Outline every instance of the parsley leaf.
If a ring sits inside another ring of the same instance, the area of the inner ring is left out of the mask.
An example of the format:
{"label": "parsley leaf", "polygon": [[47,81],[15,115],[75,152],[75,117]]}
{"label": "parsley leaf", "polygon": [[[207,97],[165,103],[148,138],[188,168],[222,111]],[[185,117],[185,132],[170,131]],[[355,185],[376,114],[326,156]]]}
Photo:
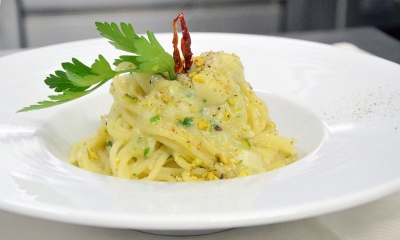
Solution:
{"label": "parsley leaf", "polygon": [[96,22],[97,29],[102,36],[110,40],[109,42],[116,48],[133,54],[135,55],[123,55],[114,61],[114,65],[124,62],[132,62],[136,67],[131,69],[126,69],[119,71],[114,71],[107,60],[100,54],[91,67],[87,66],[77,59],[73,58],[71,62],[62,63],[63,70],[58,70],[48,76],[44,82],[59,95],[50,95],[48,100],[41,101],[36,104],[21,109],[17,112],[23,112],[51,107],[77,99],[90,93],[117,75],[128,72],[149,73],[153,74],[158,73],[162,74],[167,72],[171,80],[176,79],[174,68],[175,63],[172,56],[165,51],[156,39],[153,32],[147,31],[148,40],[144,37],[136,34],[131,24],[120,23],[121,30],[116,23],[104,23]]}
{"label": "parsley leaf", "polygon": [[89,67],[76,59],[72,59],[72,63],[63,63],[62,66],[65,71],[59,70],[47,77],[44,82],[52,89],[56,92],[62,92],[62,94],[48,96],[50,100],[40,101],[35,105],[31,105],[20,110],[17,112],[24,112],[32,110],[36,110],[54,106],[71,101],[86,95],[92,92],[108,81],[110,79],[119,73],[112,70],[110,66],[103,56],[99,54],[99,57],[91,67]]}
{"label": "parsley leaf", "polygon": [[[101,55],[99,55],[99,58],[95,60],[95,62],[90,68],[85,65],[76,59],[72,59],[72,63],[63,63],[62,66],[66,73],[66,75],[73,86],[80,87],[89,87],[102,81],[110,79],[116,75],[116,72],[111,69],[110,65],[105,58]],[[45,83],[49,85],[47,82],[51,81],[54,85],[54,81],[51,79],[45,81]]]}
{"label": "parsley leaf", "polygon": [[127,61],[132,63],[137,66],[137,70],[134,72],[143,73],[161,73],[168,72],[170,79],[176,79],[174,68],[175,64],[172,56],[165,51],[157,40],[152,32],[147,31],[148,40],[144,37],[136,34],[131,24],[121,23],[121,31],[115,23],[105,23],[95,22],[98,30],[102,36],[110,40],[109,42],[116,48],[128,52],[136,54],[135,56],[122,56],[118,59],[115,60],[115,63],[119,63],[123,61]]}

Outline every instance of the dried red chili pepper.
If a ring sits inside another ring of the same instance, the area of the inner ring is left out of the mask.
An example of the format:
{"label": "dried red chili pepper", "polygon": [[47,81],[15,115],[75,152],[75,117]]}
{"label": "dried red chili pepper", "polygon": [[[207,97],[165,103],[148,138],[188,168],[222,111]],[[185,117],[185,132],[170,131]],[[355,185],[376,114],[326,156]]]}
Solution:
{"label": "dried red chili pepper", "polygon": [[[175,64],[175,73],[187,73],[190,68],[192,64],[192,57],[193,53],[191,51],[191,40],[186,23],[183,12],[182,12],[178,14],[178,15],[173,21],[174,30],[173,43],[172,41],[174,50],[173,55],[173,56]],[[181,29],[182,33],[181,44],[181,48],[182,54],[184,58],[184,62],[182,62],[179,51],[177,47],[178,41],[178,37],[177,33],[178,27],[176,21],[180,20]]]}
{"label": "dried red chili pepper", "polygon": [[177,32],[178,26],[176,23],[176,21],[174,21],[173,24],[174,29],[173,36],[173,42],[172,40],[173,46],[173,50],[174,48],[173,54],[173,58],[175,63],[175,67],[174,69],[175,73],[179,73],[183,72],[183,66],[179,50],[177,46],[178,42],[178,36]]}

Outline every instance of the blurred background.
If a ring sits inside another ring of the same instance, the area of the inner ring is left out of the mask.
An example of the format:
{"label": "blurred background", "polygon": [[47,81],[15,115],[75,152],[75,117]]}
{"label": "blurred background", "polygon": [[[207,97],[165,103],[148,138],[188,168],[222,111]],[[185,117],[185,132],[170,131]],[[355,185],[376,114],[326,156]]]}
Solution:
{"label": "blurred background", "polygon": [[362,26],[374,26],[394,37],[400,38],[400,0],[158,0],[31,0],[1,0],[0,11],[0,49],[25,48],[30,48],[83,39],[100,37],[94,26],[95,21],[131,22],[138,33],[143,33],[148,29],[154,32],[172,32],[172,20],[180,11],[184,11],[191,32],[226,32],[260,34],[274,34],[286,32],[292,32],[313,31],[327,29],[341,29]]}

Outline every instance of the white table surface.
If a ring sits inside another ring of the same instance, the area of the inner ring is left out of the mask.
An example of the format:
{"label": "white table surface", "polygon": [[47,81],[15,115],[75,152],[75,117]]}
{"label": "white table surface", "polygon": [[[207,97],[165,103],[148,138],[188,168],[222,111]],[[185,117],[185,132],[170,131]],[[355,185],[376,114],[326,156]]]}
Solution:
{"label": "white table surface", "polygon": [[[9,240],[19,239],[50,240],[56,239],[60,240],[81,239],[89,240],[122,239],[183,239],[211,239],[215,240],[224,239],[279,239],[305,239],[309,240],[320,239],[400,239],[400,191],[382,199],[366,204],[346,210],[317,217],[289,222],[260,226],[232,229],[212,234],[197,236],[176,237],[172,236],[162,236],[150,234],[128,229],[116,229],[76,225],[45,220],[20,215],[0,210],[0,239]],[[385,45],[391,47],[393,51],[383,48],[383,50],[391,54],[395,51],[400,51],[400,42],[398,43],[389,38],[389,42],[393,45]],[[320,33],[314,36],[305,34],[298,35],[290,35],[290,37],[309,39],[321,37]],[[23,50],[19,49],[17,50],[0,50],[0,57]],[[367,29],[363,34],[372,34],[376,30]],[[382,39],[386,37],[379,32],[376,37]],[[322,37],[321,42],[327,42],[331,41]],[[363,40],[362,34],[356,36]],[[398,59],[392,60],[389,55],[388,59],[394,61]],[[371,49],[363,49],[366,51],[371,51]],[[357,44],[356,39],[352,44]],[[385,44],[381,42],[381,46]]]}

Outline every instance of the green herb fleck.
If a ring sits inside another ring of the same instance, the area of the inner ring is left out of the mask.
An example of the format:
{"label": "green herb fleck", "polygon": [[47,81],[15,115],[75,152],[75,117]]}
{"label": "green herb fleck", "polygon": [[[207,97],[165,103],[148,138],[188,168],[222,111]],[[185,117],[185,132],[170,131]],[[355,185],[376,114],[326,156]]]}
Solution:
{"label": "green herb fleck", "polygon": [[160,116],[158,115],[156,115],[152,117],[151,116],[150,121],[151,123],[155,123],[160,120]]}
{"label": "green herb fleck", "polygon": [[193,117],[185,117],[183,121],[182,120],[182,125],[186,126],[187,127],[192,126],[193,124]]}
{"label": "green herb fleck", "polygon": [[149,154],[150,148],[151,147],[146,147],[144,150],[144,157],[147,157],[148,152]]}
{"label": "green herb fleck", "polygon": [[243,161],[244,160],[239,160],[238,164],[241,164]]}
{"label": "green herb fleck", "polygon": [[136,173],[133,173],[132,176],[136,177]]}
{"label": "green herb fleck", "polygon": [[202,101],[204,104],[207,103],[207,99],[202,99]]}
{"label": "green herb fleck", "polygon": [[106,143],[106,147],[112,147],[113,143],[112,141],[107,141]]}

